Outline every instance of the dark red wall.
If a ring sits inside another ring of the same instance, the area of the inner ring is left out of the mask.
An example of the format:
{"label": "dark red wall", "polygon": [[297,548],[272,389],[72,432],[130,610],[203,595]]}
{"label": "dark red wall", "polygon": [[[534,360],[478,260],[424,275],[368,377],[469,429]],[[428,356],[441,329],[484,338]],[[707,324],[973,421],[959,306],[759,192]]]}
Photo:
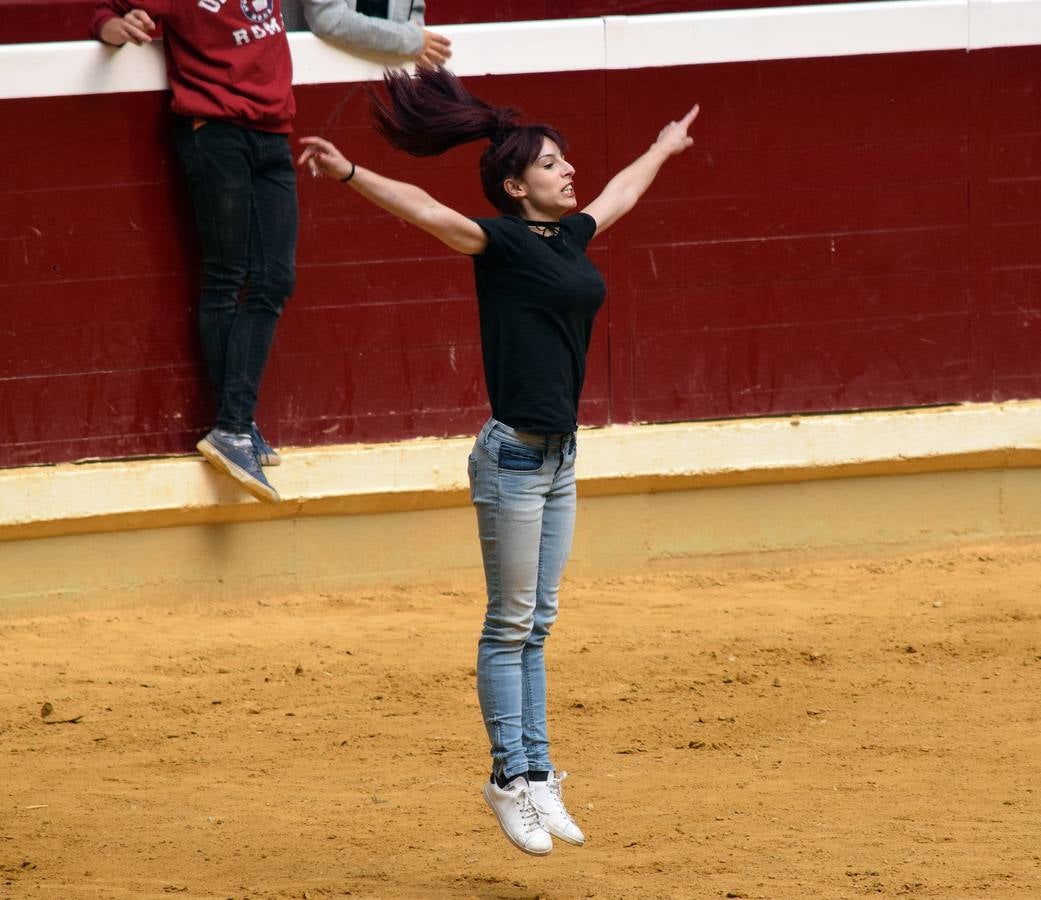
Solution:
{"label": "dark red wall", "polygon": [[[981,332],[973,324],[985,299],[970,293],[970,144],[977,136],[969,112],[970,61],[964,51],[705,66],[683,72],[688,92],[704,100],[695,155],[664,175],[635,212],[612,234],[613,320],[622,326],[613,347],[614,413],[620,418],[655,421],[926,404],[993,397],[993,371],[973,369]],[[637,153],[664,105],[646,101],[667,92],[674,71],[613,72],[609,120],[630,123],[616,131],[616,160]]]}
{"label": "dark red wall", "polygon": [[979,226],[973,232],[973,288],[988,316],[980,317],[978,363],[982,368],[992,367],[995,397],[1041,397],[1041,123],[1041,47],[1007,49],[972,55],[976,87],[976,126],[979,137],[974,151],[973,214]]}
{"label": "dark red wall", "polygon": [[[570,136],[581,200],[587,200],[693,99],[703,103],[693,150],[668,164],[636,210],[594,244],[593,257],[607,278],[610,298],[597,324],[582,412],[584,423],[662,421],[1041,397],[1041,188],[1041,142],[1035,100],[1041,93],[1041,47],[975,52],[946,52],[470,79],[475,92],[555,123]],[[168,142],[162,94],[134,94],[1,102],[2,121],[19,123],[0,143],[0,275],[5,313],[0,323],[0,466],[189,450],[213,418],[194,335],[195,247],[187,208]],[[466,433],[486,416],[470,262],[368,206],[346,187],[302,178],[298,291],[285,312],[263,391],[259,420],[278,444],[305,445]],[[475,177],[476,147],[458,149],[438,160],[417,160],[388,151],[366,124],[361,86],[299,88],[298,133],[327,133],[360,161],[421,185],[469,214],[488,214]]]}
{"label": "dark red wall", "polygon": [[0,0],[0,44],[11,43],[82,40],[87,39],[94,6],[94,0]]}

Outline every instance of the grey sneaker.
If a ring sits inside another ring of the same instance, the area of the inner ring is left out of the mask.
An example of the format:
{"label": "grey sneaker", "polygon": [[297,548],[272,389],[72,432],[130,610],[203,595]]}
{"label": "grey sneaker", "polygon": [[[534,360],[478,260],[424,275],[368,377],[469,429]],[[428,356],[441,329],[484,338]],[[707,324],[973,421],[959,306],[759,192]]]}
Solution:
{"label": "grey sneaker", "polygon": [[251,494],[259,500],[270,503],[278,503],[280,498],[276,490],[269,484],[260,467],[250,434],[237,434],[213,428],[197,445],[199,452],[216,468],[236,480]]}
{"label": "grey sneaker", "polygon": [[281,463],[281,459],[277,452],[266,440],[263,436],[256,422],[253,422],[251,436],[254,448],[260,465],[270,467],[279,466]]}
{"label": "grey sneaker", "polygon": [[584,843],[585,836],[568,811],[562,798],[561,782],[568,777],[566,772],[561,772],[559,778],[554,771],[549,771],[547,781],[531,781],[529,785],[532,797],[540,812],[542,823],[551,835],[573,845],[580,846]]}
{"label": "grey sneaker", "polygon": [[495,814],[503,833],[512,844],[525,853],[538,856],[547,855],[552,849],[552,838],[542,823],[539,810],[532,798],[530,786],[525,778],[517,777],[510,782],[505,789],[500,789],[494,781],[486,782],[483,789],[484,798]]}

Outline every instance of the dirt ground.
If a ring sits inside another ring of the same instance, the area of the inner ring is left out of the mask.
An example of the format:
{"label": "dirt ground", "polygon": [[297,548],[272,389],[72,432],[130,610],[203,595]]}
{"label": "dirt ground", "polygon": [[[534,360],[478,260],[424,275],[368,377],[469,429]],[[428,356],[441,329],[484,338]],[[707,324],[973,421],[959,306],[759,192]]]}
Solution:
{"label": "dirt ground", "polygon": [[297,597],[270,603],[247,597],[218,606],[144,607],[0,622],[0,898],[644,898],[1041,897],[1041,545],[1007,544],[892,558],[663,574],[568,582],[549,649],[551,725],[557,767],[570,772],[564,797],[589,838],[581,850],[560,844],[548,858],[528,858],[507,844],[478,793],[489,763],[474,687],[475,640],[483,611],[480,585],[463,592],[425,587]]}

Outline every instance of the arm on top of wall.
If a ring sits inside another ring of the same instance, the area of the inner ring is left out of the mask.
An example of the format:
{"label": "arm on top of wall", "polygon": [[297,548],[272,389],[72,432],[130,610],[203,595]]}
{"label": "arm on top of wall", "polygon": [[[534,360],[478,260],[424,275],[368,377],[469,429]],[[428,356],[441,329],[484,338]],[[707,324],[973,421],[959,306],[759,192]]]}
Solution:
{"label": "arm on top of wall", "polygon": [[91,27],[91,36],[104,43],[114,46],[122,46],[129,41],[139,46],[151,42],[157,31],[157,26],[146,10],[139,8],[125,0],[99,0],[95,6]]}
{"label": "arm on top of wall", "polygon": [[358,13],[354,0],[283,0],[283,15],[289,27],[294,27],[302,19],[315,35],[338,44],[349,50],[367,51],[411,58],[423,65],[442,65],[451,55],[449,39],[425,29],[423,19],[424,3],[405,0],[388,0],[388,19]]}

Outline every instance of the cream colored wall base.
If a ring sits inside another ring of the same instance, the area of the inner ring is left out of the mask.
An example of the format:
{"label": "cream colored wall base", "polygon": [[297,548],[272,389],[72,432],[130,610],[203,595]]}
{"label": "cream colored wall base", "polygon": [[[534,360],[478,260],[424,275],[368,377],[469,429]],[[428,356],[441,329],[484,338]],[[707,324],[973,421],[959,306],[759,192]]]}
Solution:
{"label": "cream colored wall base", "polygon": [[[836,415],[610,427],[580,431],[577,469],[580,496],[626,495],[701,488],[946,471],[1041,466],[1041,402],[1022,402]],[[388,444],[282,449],[283,465],[267,473],[284,500],[276,506],[259,503],[199,457],[99,462],[0,470],[0,541],[220,523],[254,523],[340,515],[370,515],[467,505],[466,457],[473,438],[411,440]]]}
{"label": "cream colored wall base", "polygon": [[[382,585],[429,583],[481,586],[483,580],[473,510],[459,506],[406,512],[324,516],[84,534],[0,542],[0,568],[5,582],[0,616],[35,615],[146,602],[211,601],[248,596],[260,599],[297,592],[339,592],[378,582]],[[582,498],[570,573],[588,575],[628,572],[648,567],[660,569],[718,566],[730,556],[762,561],[763,557],[854,554],[1041,535],[1041,469],[1023,468],[831,479]]]}
{"label": "cream colored wall base", "polygon": [[938,546],[1035,537],[1041,534],[1041,469],[958,471],[767,484],[590,499],[584,502],[570,571],[592,574],[650,568],[716,567],[729,561],[764,565],[764,559],[829,557],[920,550]]}
{"label": "cream colored wall base", "polygon": [[[89,463],[0,471],[0,616],[188,598],[207,600],[246,594],[260,598],[301,591],[338,591],[370,583],[463,582],[479,586],[482,579],[474,513],[469,505],[465,460],[472,438],[283,450],[284,465],[268,472],[285,500],[275,507],[257,502],[198,457]],[[589,574],[653,567],[704,565],[725,557],[771,553],[816,554],[1041,535],[1041,402],[856,414],[604,428],[579,433],[579,522],[570,572]]]}

